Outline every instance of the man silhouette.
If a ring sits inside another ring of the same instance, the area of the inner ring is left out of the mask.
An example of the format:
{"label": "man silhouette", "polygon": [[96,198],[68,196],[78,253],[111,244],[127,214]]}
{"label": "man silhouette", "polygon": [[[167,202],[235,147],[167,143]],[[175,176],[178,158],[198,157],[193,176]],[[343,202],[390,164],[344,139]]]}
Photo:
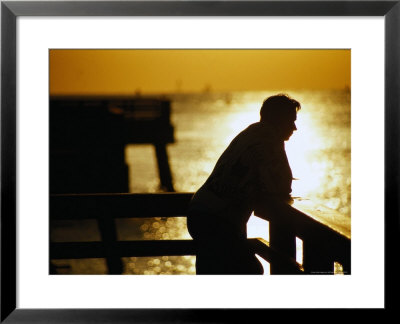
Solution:
{"label": "man silhouette", "polygon": [[260,122],[252,124],[235,137],[218,160],[210,176],[193,197],[190,204],[188,214],[188,229],[197,247],[196,264],[196,274],[262,274],[264,269],[247,243],[247,237],[246,224],[257,203],[280,202],[290,202],[292,175],[285,151],[284,144],[297,128],[295,124],[297,112],[301,107],[300,103],[284,94],[279,94],[265,99],[260,110]]}

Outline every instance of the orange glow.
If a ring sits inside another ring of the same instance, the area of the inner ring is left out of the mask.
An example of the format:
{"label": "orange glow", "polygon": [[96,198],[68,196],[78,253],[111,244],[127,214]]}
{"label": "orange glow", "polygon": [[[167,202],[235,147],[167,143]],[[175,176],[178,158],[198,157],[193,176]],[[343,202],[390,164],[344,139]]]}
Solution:
{"label": "orange glow", "polygon": [[[331,223],[340,224],[346,233],[350,233],[351,193],[350,157],[351,153],[350,129],[351,113],[351,50],[157,50],[50,50],[49,58],[50,74],[50,95],[108,95],[165,94],[172,103],[171,118],[176,142],[168,145],[169,160],[176,192],[195,192],[206,181],[220,155],[236,135],[250,124],[259,121],[259,111],[263,100],[269,96],[284,92],[300,102],[302,107],[297,116],[297,130],[285,145],[289,162],[295,179],[292,184],[292,196],[303,198],[303,204],[312,201],[316,205],[325,207],[324,213]],[[125,148],[125,161],[129,168],[129,192],[160,192],[160,185],[154,146],[128,144]],[[143,219],[141,224],[117,222],[128,240],[140,235],[140,239],[190,239],[185,217],[167,219]],[[137,274],[195,274],[195,256],[164,256],[144,258],[126,258],[126,273]],[[248,238],[259,237],[269,241],[269,222],[253,215],[247,224]],[[302,241],[296,237],[296,259],[299,264],[303,264]],[[264,274],[270,274],[270,264],[257,255],[264,268]],[[325,212],[328,208],[343,214],[343,218],[334,218],[337,214]],[[343,267],[335,262],[335,273],[343,273]],[[130,231],[136,225],[141,231]]]}
{"label": "orange glow", "polygon": [[146,94],[155,93],[214,91],[238,91],[288,89],[292,90],[313,89],[342,89],[350,86],[350,50],[50,50],[50,94],[133,94],[138,92]]}

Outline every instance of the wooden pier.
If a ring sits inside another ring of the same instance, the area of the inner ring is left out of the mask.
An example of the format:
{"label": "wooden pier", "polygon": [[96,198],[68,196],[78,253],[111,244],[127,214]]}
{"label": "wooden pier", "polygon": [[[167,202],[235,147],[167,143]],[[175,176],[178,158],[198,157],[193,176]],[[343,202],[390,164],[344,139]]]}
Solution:
{"label": "wooden pier", "polygon": [[[50,195],[50,221],[72,219],[76,220],[95,219],[98,223],[102,240],[98,242],[50,242],[50,260],[61,259],[106,258],[109,274],[120,274],[124,272],[121,257],[161,256],[172,256],[197,255],[193,240],[161,240],[117,241],[115,218],[176,217],[185,217],[192,193],[160,193],[158,194],[84,194]],[[299,202],[299,210],[289,205],[277,205],[273,208],[260,205],[254,214],[269,220],[269,242],[260,238],[248,239],[248,243],[252,246],[255,252],[270,263],[270,274],[334,274],[335,263],[340,264],[343,274],[351,274],[351,239],[349,230],[342,230],[348,226],[338,213],[335,217],[327,215],[332,218],[330,222],[322,219],[317,210],[315,217],[309,212],[304,212],[305,207]],[[303,243],[302,262],[296,261],[296,238],[301,239]]]}
{"label": "wooden pier", "polygon": [[79,97],[50,97],[50,193],[95,193],[129,192],[129,184],[128,167],[125,163],[125,147],[129,144],[152,144],[155,148],[161,189],[165,191],[174,191],[173,182],[167,152],[167,144],[174,142],[174,129],[170,121],[170,104],[169,100],[131,97]]}

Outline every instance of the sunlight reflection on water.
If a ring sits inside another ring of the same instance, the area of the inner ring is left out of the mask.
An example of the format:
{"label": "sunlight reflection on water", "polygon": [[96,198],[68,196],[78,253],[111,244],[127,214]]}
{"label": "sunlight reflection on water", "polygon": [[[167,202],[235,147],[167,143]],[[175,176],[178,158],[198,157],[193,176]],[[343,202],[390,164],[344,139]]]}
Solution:
{"label": "sunlight reflection on water", "polygon": [[[298,115],[297,130],[286,144],[287,155],[295,178],[293,182],[293,196],[308,198],[315,203],[331,208],[349,218],[351,214],[350,125],[350,94],[345,91],[328,91],[324,92],[287,92],[302,103],[302,108]],[[242,93],[182,95],[171,96],[172,110],[171,120],[175,130],[176,143],[170,144],[167,148],[176,192],[194,192],[202,185],[211,172],[219,156],[234,137],[250,124],[259,120],[259,110],[263,100],[275,92],[243,92]],[[143,240],[190,239],[184,216],[173,218],[117,219],[118,240]],[[159,181],[154,148],[150,145],[128,145],[126,149],[126,162],[129,166],[130,192],[159,192]],[[195,256],[160,256],[158,257],[139,257],[123,258],[125,274],[195,274]],[[95,223],[87,222],[76,224],[71,221],[52,225],[51,237],[52,241],[69,241],[72,236],[76,239],[99,241],[100,237]],[[54,264],[62,267],[59,273],[89,274],[98,273],[108,273],[104,259],[81,260],[55,260]],[[256,217],[251,217],[248,223],[248,237],[259,237],[269,240],[268,222]],[[269,274],[269,264],[262,259],[265,274]],[[340,264],[335,264],[336,273],[340,273]]]}

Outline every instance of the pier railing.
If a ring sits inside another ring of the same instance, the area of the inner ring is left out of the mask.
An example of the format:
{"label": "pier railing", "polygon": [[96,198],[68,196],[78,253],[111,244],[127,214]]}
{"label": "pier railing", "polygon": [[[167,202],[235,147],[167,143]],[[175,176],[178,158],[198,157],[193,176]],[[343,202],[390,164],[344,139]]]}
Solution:
{"label": "pier railing", "polygon": [[[279,254],[291,259],[295,259],[297,264],[300,268],[302,273],[309,274],[331,274],[336,273],[351,274],[351,253],[350,222],[348,218],[333,211],[328,209],[322,211],[316,206],[311,209],[304,208],[304,204],[294,202],[293,206],[288,204],[270,202],[257,207],[254,214],[269,221],[269,239],[268,246]],[[289,274],[294,273],[290,267],[286,267],[285,263],[279,262],[270,262],[271,269],[271,273],[280,274]]]}
{"label": "pier railing", "polygon": [[[196,249],[193,240],[152,240],[118,241],[117,235],[116,218],[181,217],[186,217],[186,211],[193,193],[157,193],[155,194],[62,194],[50,196],[50,221],[96,219],[101,236],[101,241],[91,242],[50,242],[50,260],[63,259],[105,258],[109,274],[119,274],[123,273],[122,257],[160,256],[173,256],[196,255]],[[349,235],[345,235],[308,215],[288,205],[268,207],[261,206],[256,210],[255,214],[269,221],[269,242],[261,238],[247,239],[249,243],[257,254],[270,263],[270,274],[334,274],[334,264],[341,267],[342,273],[350,274],[350,251],[351,241]],[[295,258],[299,253],[299,242],[302,242],[302,258]]]}

